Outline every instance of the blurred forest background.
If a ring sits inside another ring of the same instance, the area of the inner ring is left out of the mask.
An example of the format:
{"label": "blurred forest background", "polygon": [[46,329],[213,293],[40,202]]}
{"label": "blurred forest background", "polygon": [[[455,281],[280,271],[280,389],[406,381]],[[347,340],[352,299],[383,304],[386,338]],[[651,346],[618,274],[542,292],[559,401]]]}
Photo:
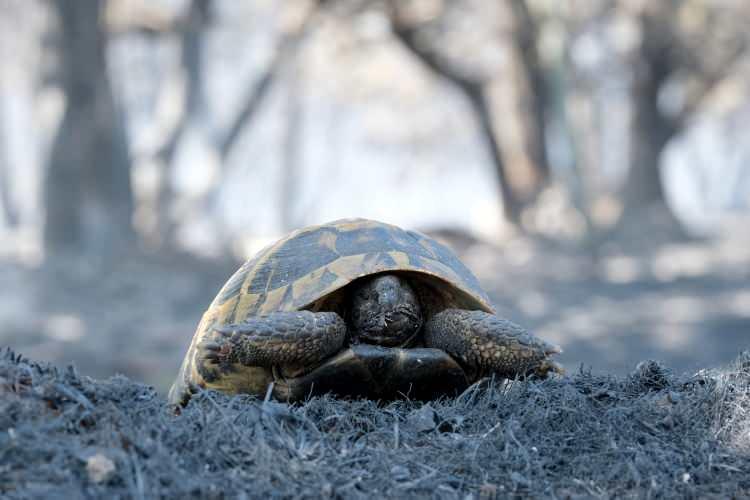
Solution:
{"label": "blurred forest background", "polygon": [[76,364],[83,373],[101,377],[120,371],[166,390],[204,309],[240,261],[291,229],[344,217],[368,217],[427,232],[450,244],[482,280],[501,313],[566,348],[560,360],[573,371],[582,364],[597,371],[625,372],[643,358],[658,358],[682,372],[728,362],[750,345],[750,55],[750,3],[745,0],[402,0],[234,1],[226,0],[0,0],[0,342],[34,359]]}

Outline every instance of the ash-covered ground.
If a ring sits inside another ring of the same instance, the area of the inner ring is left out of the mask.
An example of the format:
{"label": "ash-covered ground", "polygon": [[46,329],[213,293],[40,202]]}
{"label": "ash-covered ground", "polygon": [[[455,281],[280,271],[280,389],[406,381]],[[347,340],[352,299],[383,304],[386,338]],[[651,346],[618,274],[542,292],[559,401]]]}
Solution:
{"label": "ash-covered ground", "polygon": [[423,403],[406,400],[388,403],[320,397],[295,406],[243,396],[233,398],[205,391],[177,414],[153,388],[119,375],[102,381],[23,359],[7,349],[0,356],[0,495],[4,498],[478,498],[744,498],[750,496],[750,353],[743,353],[731,366],[682,377],[656,362],[642,362],[634,372],[623,376],[596,375],[583,371],[555,380],[506,382],[469,390],[458,398]]}

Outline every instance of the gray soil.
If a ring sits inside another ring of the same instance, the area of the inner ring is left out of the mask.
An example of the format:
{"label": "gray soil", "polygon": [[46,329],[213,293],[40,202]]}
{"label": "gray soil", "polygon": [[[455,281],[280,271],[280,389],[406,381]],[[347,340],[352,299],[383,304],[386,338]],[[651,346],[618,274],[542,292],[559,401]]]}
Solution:
{"label": "gray soil", "polygon": [[644,362],[630,375],[618,377],[579,372],[567,378],[539,382],[513,381],[470,389],[458,398],[422,403],[407,400],[389,403],[321,397],[293,406],[244,396],[231,398],[214,392],[202,392],[184,409],[176,413],[152,387],[118,376],[99,381],[79,374],[72,368],[62,370],[28,361],[8,350],[0,354],[0,495],[4,498],[479,498],[744,498],[750,496],[750,353],[743,354],[728,368],[681,378],[656,362]]}

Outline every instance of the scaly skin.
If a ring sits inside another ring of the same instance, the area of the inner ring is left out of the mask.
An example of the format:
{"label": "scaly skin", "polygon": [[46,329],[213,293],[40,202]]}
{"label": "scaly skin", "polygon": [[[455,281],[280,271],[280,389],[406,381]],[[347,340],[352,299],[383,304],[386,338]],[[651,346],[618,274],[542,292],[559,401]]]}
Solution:
{"label": "scaly skin", "polygon": [[456,309],[446,309],[429,319],[424,329],[425,346],[441,349],[453,356],[463,365],[480,376],[495,374],[506,378],[534,374],[545,378],[549,372],[563,373],[562,367],[548,358],[549,355],[562,352],[559,347],[547,343],[531,335],[519,325],[485,312]]}
{"label": "scaly skin", "polygon": [[[216,327],[198,347],[205,378],[215,379],[231,371],[233,365],[254,366],[278,368],[294,377],[319,369],[323,361],[342,351],[347,335],[347,326],[338,313],[299,311],[295,312],[278,312],[263,316],[251,317],[241,323]],[[549,344],[533,336],[514,323],[485,312],[456,309],[447,309],[435,315],[425,323],[423,331],[425,347],[441,349],[464,367],[470,380],[493,374],[508,378],[533,374],[545,378],[550,372],[563,373],[561,366],[549,359],[549,355],[561,352],[561,348]],[[403,368],[393,368],[397,377],[408,378]]]}
{"label": "scaly skin", "polygon": [[278,312],[263,316],[251,317],[240,323],[217,327],[198,347],[201,356],[210,364],[215,364],[226,370],[231,364],[238,363],[245,366],[258,366],[270,368],[275,366],[308,367],[316,366],[323,360],[342,349],[346,333],[346,325],[338,314],[331,312],[319,312],[300,311],[296,312]]}

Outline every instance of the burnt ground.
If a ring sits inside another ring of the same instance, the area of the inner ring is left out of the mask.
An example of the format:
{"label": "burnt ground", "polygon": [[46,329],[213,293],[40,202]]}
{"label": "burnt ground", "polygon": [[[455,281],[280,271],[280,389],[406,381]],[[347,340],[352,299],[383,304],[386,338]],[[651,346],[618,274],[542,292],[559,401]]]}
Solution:
{"label": "burnt ground", "polygon": [[729,368],[680,377],[656,362],[644,362],[628,376],[598,375],[583,371],[562,379],[534,382],[512,381],[469,390],[457,398],[421,403],[408,400],[379,405],[373,401],[315,398],[294,406],[243,396],[232,398],[206,390],[177,415],[153,388],[120,375],[99,381],[79,374],[72,368],[60,369],[27,361],[7,349],[0,354],[0,496],[7,498],[468,498],[750,498],[750,353],[743,354]]}

